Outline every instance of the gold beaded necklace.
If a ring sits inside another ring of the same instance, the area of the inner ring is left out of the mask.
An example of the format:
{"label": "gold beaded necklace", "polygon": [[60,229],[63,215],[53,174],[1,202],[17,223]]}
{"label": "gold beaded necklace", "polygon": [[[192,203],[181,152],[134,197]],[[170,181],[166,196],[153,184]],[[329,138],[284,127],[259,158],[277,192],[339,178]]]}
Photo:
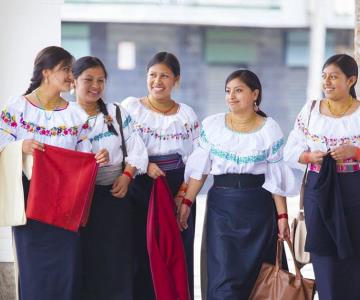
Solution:
{"label": "gold beaded necklace", "polygon": [[326,101],[328,108],[328,109],[331,114],[332,115],[336,117],[341,117],[345,115],[351,107],[353,103],[353,99],[351,95],[349,98],[349,103],[342,112],[338,113],[334,112],[329,99],[326,100]]}
{"label": "gold beaded necklace", "polygon": [[172,100],[170,100],[174,103],[173,104],[169,109],[163,110],[162,110],[158,108],[153,104],[148,96],[146,96],[146,98],[148,102],[152,109],[164,115],[168,114],[176,105],[176,102]]}

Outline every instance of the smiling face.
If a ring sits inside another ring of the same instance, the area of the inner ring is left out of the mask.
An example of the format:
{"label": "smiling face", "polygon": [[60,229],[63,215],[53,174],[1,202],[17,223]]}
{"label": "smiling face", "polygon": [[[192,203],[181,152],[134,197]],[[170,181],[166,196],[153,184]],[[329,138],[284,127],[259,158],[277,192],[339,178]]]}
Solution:
{"label": "smiling face", "polygon": [[89,68],[83,71],[78,77],[75,81],[76,97],[79,102],[91,103],[95,102],[102,97],[105,88],[105,84],[106,76],[104,71],[101,66]]}
{"label": "smiling face", "polygon": [[159,63],[161,64],[156,64],[150,67],[147,73],[147,86],[149,95],[154,99],[159,100],[171,100],[171,94],[172,90],[179,79],[179,76],[175,76],[171,69],[167,65]]}
{"label": "smiling face", "polygon": [[357,77],[353,76],[348,78],[342,71],[339,67],[334,64],[330,64],[323,69],[322,78],[322,87],[325,97],[326,98],[332,100],[340,100],[349,97],[350,88],[354,83]]}
{"label": "smiling face", "polygon": [[234,113],[243,112],[247,112],[254,111],[254,103],[258,96],[259,92],[256,88],[253,92],[248,86],[238,78],[234,78],[226,84],[225,92],[226,94],[225,98],[229,107],[230,111]]}
{"label": "smiling face", "polygon": [[65,92],[69,91],[71,87],[71,83],[73,82],[73,77],[71,67],[71,65],[69,65],[61,63],[57,65],[52,69],[47,69],[43,70],[43,77],[45,81],[46,82],[52,87],[60,92]]}

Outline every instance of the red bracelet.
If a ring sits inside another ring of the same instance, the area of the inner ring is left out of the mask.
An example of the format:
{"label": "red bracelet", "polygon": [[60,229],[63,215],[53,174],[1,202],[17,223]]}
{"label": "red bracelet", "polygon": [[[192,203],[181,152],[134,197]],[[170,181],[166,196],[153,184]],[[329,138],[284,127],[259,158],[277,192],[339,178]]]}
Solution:
{"label": "red bracelet", "polygon": [[283,218],[288,219],[288,214],[286,213],[281,213],[283,214],[278,214],[277,219],[278,217],[278,221],[279,220]]}
{"label": "red bracelet", "polygon": [[184,198],[181,200],[182,205],[183,204],[184,204],[190,208],[191,208],[191,207],[193,203],[190,199]]}
{"label": "red bracelet", "polygon": [[355,153],[355,159],[358,161],[360,161],[360,149],[358,146]]}
{"label": "red bracelet", "polygon": [[122,174],[130,178],[131,181],[133,179],[132,174],[128,171],[124,171]]}

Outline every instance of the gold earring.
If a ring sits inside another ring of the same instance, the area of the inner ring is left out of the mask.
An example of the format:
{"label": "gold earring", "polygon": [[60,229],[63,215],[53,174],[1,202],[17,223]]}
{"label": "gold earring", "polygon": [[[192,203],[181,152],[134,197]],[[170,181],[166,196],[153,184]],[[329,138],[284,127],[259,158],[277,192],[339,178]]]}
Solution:
{"label": "gold earring", "polygon": [[255,100],[254,103],[254,111],[257,112],[259,111],[259,108]]}

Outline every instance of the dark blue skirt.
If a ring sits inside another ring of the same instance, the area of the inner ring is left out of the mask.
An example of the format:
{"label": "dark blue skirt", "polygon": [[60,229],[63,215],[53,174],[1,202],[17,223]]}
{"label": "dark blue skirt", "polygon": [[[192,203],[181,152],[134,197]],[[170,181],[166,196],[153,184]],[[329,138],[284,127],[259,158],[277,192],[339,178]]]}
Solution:
{"label": "dark blue skirt", "polygon": [[[136,176],[129,194],[134,213],[133,218],[134,264],[134,300],[149,300],[156,299],[154,293],[147,249],[146,238],[146,228],[148,208],[151,191],[154,180],[147,175]],[[193,285],[193,251],[195,227],[195,221],[196,207],[194,204],[188,221],[189,228],[182,232],[182,237],[186,255],[189,286],[192,299],[194,298]],[[166,171],[166,178],[172,193],[175,196],[184,180],[184,168]]]}
{"label": "dark blue skirt", "polygon": [[[347,259],[341,260],[335,255],[331,254],[333,251],[319,253],[311,252],[311,257],[314,269],[317,288],[320,300],[356,300],[360,299],[360,270],[360,176],[360,172],[355,172],[351,173],[342,173],[338,174],[342,195],[345,216],[352,247],[355,253],[353,257]],[[307,226],[313,223],[312,218],[317,217],[316,208],[316,199],[313,193],[313,189],[318,177],[318,173],[310,172],[308,174],[304,197],[305,220]],[[321,248],[333,249],[333,244],[326,245],[326,240],[324,240],[325,245]]]}
{"label": "dark blue skirt", "polygon": [[[19,292],[20,300],[78,300],[81,282],[80,269],[80,258],[81,258],[79,234],[39,222],[28,219],[27,224],[22,226],[13,227],[13,231],[15,242],[19,272]],[[28,193],[29,181],[23,180],[25,199]]]}
{"label": "dark blue skirt", "polygon": [[81,299],[86,300],[97,300],[101,299],[116,300],[132,300],[133,287],[132,282],[133,263],[132,240],[132,213],[129,197],[121,198],[113,197],[110,191],[113,186],[102,186],[96,185],[90,215],[87,226],[81,230],[82,266],[82,282]]}
{"label": "dark blue skirt", "polygon": [[263,262],[275,263],[277,232],[276,211],[272,194],[260,187],[254,188],[213,187],[209,190],[207,203],[206,237],[207,294],[205,300],[235,300],[248,299]]}

